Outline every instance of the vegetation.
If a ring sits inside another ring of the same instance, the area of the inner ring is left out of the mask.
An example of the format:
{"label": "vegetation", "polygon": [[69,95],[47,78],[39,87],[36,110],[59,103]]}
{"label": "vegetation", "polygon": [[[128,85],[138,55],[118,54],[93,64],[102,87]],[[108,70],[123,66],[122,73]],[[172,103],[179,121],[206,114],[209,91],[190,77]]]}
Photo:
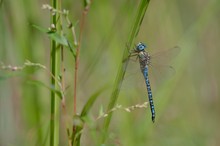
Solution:
{"label": "vegetation", "polygon": [[[148,0],[132,1],[121,0],[99,1],[86,0],[82,1],[72,1],[50,0],[47,5],[42,1],[35,1],[21,0],[17,1],[7,0],[0,0],[0,7],[0,120],[0,145],[6,146],[17,145],[27,146],[32,145],[45,145],[56,146],[60,145],[77,146],[97,145],[102,146],[123,145],[127,146],[164,145],[192,146],[197,145],[218,145],[218,123],[220,119],[218,115],[219,91],[219,81],[218,76],[220,71],[218,63],[219,32],[218,21],[219,2],[216,0],[202,1],[152,1]],[[129,60],[129,52],[139,41],[147,43],[150,53],[159,52],[177,45],[182,49],[179,55],[173,58],[172,65],[175,69],[175,75],[165,80],[159,79],[154,83],[153,74],[149,75],[152,82],[153,95],[156,109],[156,122],[152,123],[150,110],[148,106],[147,92],[142,75],[139,70],[134,75],[130,72],[140,68],[138,62]]]}

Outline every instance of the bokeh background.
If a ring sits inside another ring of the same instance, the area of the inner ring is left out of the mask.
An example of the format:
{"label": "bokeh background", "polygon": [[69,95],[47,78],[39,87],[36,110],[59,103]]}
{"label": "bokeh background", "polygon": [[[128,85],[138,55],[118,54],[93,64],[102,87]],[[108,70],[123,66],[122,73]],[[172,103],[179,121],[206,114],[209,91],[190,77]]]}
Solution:
{"label": "bokeh background", "polygon": [[[177,45],[182,49],[172,62],[176,72],[173,77],[163,82],[158,86],[152,85],[156,111],[156,122],[152,124],[150,110],[142,108],[129,113],[122,110],[115,111],[110,125],[108,141],[106,145],[133,146],[142,146],[147,145],[156,146],[160,145],[197,146],[217,146],[220,142],[219,126],[220,118],[219,94],[220,82],[219,76],[220,72],[219,58],[220,50],[220,1],[216,0],[186,0],[182,1],[174,0],[152,0],[150,3],[138,35],[135,41],[147,42],[150,52],[157,52]],[[126,44],[137,9],[139,1],[127,0],[99,0],[94,0],[86,18],[80,55],[77,111],[80,112],[84,104],[94,92],[107,85],[109,87],[100,96],[90,114],[91,119],[95,119],[99,115],[100,109],[106,109],[117,73],[118,67],[122,59],[122,54]],[[27,81],[34,78],[49,85],[50,77],[46,72],[40,69],[27,68],[21,71],[15,72],[0,70],[0,146],[7,146],[19,145],[23,146],[36,145],[48,145],[50,115],[50,91],[42,87],[31,84]],[[47,28],[50,26],[50,12],[41,9],[42,5],[50,2],[43,0],[0,0],[0,61],[7,65],[22,66],[26,60],[43,64],[49,68],[50,56],[50,41],[46,35],[32,27],[32,23]],[[147,95],[146,86],[137,86],[138,79],[141,73],[129,76],[124,80],[129,80],[129,88],[124,81],[119,97],[118,104],[126,107],[137,104],[141,104],[147,101]],[[69,87],[66,94],[67,98],[66,104],[69,118],[71,119],[73,106],[73,82],[74,60],[67,49],[65,53],[66,83]],[[82,137],[82,145],[96,145],[101,133],[103,118],[85,126]],[[83,1],[63,0],[63,8],[70,11],[70,18],[74,25],[81,19],[83,7]],[[67,137],[64,124],[61,115],[60,145],[67,145]],[[79,25],[76,25],[76,32],[79,33]]]}

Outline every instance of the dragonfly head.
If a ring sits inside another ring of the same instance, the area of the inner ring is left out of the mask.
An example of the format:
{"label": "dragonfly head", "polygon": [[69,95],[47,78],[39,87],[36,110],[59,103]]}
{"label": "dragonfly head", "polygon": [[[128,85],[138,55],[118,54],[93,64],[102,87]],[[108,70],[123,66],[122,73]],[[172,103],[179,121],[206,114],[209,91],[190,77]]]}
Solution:
{"label": "dragonfly head", "polygon": [[146,47],[147,49],[147,47],[144,43],[140,42],[136,45],[136,49],[139,53],[139,51],[143,51]]}

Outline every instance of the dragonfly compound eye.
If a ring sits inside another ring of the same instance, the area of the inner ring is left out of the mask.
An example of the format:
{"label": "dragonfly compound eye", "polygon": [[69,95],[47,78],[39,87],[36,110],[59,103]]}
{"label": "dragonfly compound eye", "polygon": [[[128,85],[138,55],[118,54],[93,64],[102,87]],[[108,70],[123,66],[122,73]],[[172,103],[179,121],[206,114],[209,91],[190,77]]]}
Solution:
{"label": "dragonfly compound eye", "polygon": [[136,49],[139,51],[143,51],[146,47],[146,45],[144,43],[140,42],[139,44],[138,42]]}

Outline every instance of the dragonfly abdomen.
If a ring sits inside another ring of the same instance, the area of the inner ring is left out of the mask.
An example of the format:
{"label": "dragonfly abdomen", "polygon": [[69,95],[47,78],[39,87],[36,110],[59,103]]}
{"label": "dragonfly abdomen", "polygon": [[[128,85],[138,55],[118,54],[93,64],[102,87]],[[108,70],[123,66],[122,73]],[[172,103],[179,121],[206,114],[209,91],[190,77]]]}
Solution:
{"label": "dragonfly abdomen", "polygon": [[143,72],[143,73],[145,80],[148,93],[148,95],[150,106],[152,116],[152,120],[154,123],[155,119],[155,109],[153,101],[152,93],[150,83],[148,76],[148,66],[147,66],[142,70]]}

